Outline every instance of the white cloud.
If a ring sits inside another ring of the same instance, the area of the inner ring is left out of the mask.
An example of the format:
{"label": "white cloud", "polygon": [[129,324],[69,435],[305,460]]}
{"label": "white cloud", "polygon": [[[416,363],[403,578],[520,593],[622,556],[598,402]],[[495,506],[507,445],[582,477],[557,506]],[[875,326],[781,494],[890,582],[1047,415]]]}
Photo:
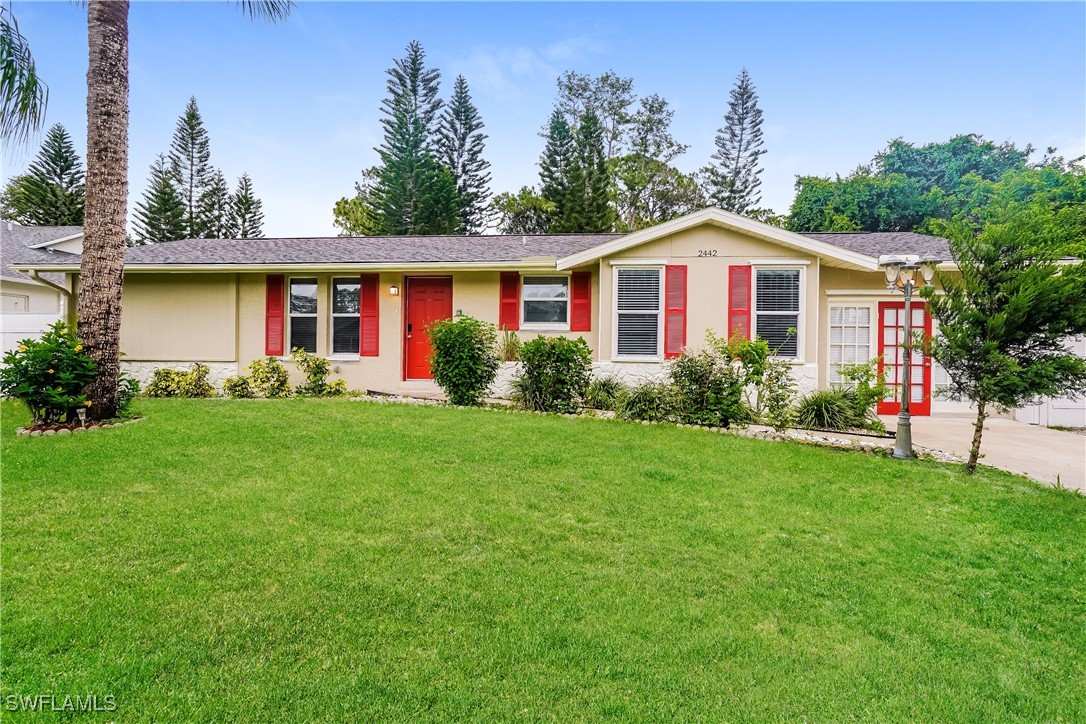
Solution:
{"label": "white cloud", "polygon": [[606,45],[600,41],[587,35],[582,35],[557,41],[551,44],[544,50],[544,54],[547,58],[558,61],[569,61],[578,60],[590,55],[600,54],[607,50]]}
{"label": "white cloud", "polygon": [[525,46],[502,46],[486,45],[473,47],[465,57],[452,59],[448,64],[453,76],[463,74],[472,86],[506,98],[517,97],[526,93],[526,87],[543,78],[549,81],[557,77],[569,62],[606,51],[606,45],[584,34],[554,41],[540,50]]}
{"label": "white cloud", "polygon": [[479,88],[503,96],[512,96],[519,95],[524,81],[537,76],[550,77],[557,75],[557,71],[538,53],[528,47],[503,47],[482,46],[472,49],[466,58],[452,60],[449,64],[453,76],[463,74],[473,88]]}

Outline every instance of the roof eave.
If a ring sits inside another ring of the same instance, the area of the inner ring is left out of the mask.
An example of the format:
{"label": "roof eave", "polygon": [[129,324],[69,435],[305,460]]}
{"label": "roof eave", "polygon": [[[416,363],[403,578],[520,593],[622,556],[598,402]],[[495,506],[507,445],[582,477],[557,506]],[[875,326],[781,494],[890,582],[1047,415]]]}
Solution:
{"label": "roof eave", "polygon": [[[161,263],[153,264],[127,263],[124,267],[125,273],[178,272],[207,272],[230,273],[254,272],[269,273],[310,273],[355,271],[364,272],[423,272],[540,269],[555,270],[555,259],[533,259],[524,261],[472,262],[415,262],[323,263],[319,264],[307,263],[237,264],[220,263],[216,264],[191,264]],[[24,272],[35,270],[46,272],[79,272],[79,264],[11,264],[12,269]]]}
{"label": "roof eave", "polygon": [[716,208],[708,208],[667,222],[635,232],[589,249],[557,259],[557,269],[563,270],[595,261],[601,258],[619,253],[627,249],[707,223],[738,231],[802,252],[811,254],[832,262],[838,266],[866,271],[877,271],[877,259],[838,247]]}
{"label": "roof eave", "polygon": [[85,233],[79,233],[60,238],[38,243],[38,244],[31,245],[27,248],[36,249],[40,249],[49,247],[57,244],[83,238]]}

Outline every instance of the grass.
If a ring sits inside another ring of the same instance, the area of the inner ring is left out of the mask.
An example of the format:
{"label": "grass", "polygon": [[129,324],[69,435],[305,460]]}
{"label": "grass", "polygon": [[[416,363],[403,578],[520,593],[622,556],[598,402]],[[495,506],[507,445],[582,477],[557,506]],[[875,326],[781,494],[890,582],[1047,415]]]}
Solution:
{"label": "grass", "polygon": [[988,469],[967,478],[953,467],[657,426],[328,400],[232,401],[141,400],[139,424],[65,437],[17,438],[13,430],[26,416],[9,402],[2,406],[2,694],[114,695],[117,720],[695,719],[1086,720],[1086,499]]}

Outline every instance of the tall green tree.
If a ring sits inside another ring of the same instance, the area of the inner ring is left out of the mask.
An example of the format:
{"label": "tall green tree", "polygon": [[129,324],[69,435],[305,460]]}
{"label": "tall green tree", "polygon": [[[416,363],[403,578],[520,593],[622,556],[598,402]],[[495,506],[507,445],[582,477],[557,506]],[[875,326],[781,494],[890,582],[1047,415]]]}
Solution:
{"label": "tall green tree", "polygon": [[84,215],[85,178],[81,161],[65,128],[59,123],[50,128],[36,158],[25,173],[12,179],[5,191],[6,212],[10,218],[24,225],[83,225]]}
{"label": "tall green tree", "polygon": [[706,195],[712,203],[722,209],[741,214],[758,205],[761,199],[760,158],[765,152],[762,130],[763,113],[758,104],[758,96],[747,69],[743,68],[730,92],[728,112],[725,116],[725,125],[719,129],[715,140],[716,150],[712,157],[713,161],[705,170],[707,181]]}
{"label": "tall green tree", "polygon": [[591,106],[581,118],[575,137],[573,158],[569,174],[569,191],[562,218],[557,219],[556,231],[586,233],[595,233],[612,231],[614,227],[614,218],[610,202],[611,180],[606,157],[604,135],[599,119]]}
{"label": "tall green tree", "polygon": [[600,125],[605,158],[609,161],[623,154],[628,127],[632,119],[630,110],[635,103],[636,97],[633,91],[633,78],[620,76],[610,70],[597,77],[568,71],[557,78],[558,96],[557,106],[572,129],[576,130],[582,118],[590,108],[594,110]]}
{"label": "tall green tree", "polygon": [[38,130],[43,125],[48,99],[48,88],[40,77],[28,43],[19,30],[17,21],[8,6],[0,4],[0,140],[16,143],[23,143],[30,133]]}
{"label": "tall green tree", "polygon": [[191,97],[177,122],[169,153],[170,165],[186,208],[185,220],[187,237],[197,238],[202,235],[199,207],[200,198],[211,182],[213,171],[210,161],[210,143],[208,134],[202,120],[195,97]]}
{"label": "tall green tree", "polygon": [[546,199],[533,188],[524,186],[515,194],[507,192],[497,195],[493,200],[491,206],[498,219],[498,230],[504,234],[520,234],[524,235],[545,234],[551,230],[556,209],[555,205]]}
{"label": "tall green tree", "polygon": [[228,224],[232,237],[240,239],[263,238],[263,223],[262,202],[254,194],[251,180],[248,174],[243,173],[239,179],[237,188],[230,201],[230,211]]}
{"label": "tall green tree", "polygon": [[150,175],[147,188],[134,210],[136,240],[138,244],[156,243],[177,240],[186,237],[185,215],[186,211],[183,199],[176,186],[176,180],[169,163],[164,155],[160,154],[150,168]]}
{"label": "tall green tree", "polygon": [[333,224],[340,229],[340,236],[371,236],[380,234],[380,228],[376,210],[375,188],[379,180],[381,168],[371,167],[362,172],[362,182],[355,182],[355,196],[342,198],[333,206]]}
{"label": "tall green tree", "polygon": [[489,208],[487,204],[490,194],[490,164],[483,157],[486,136],[482,131],[484,125],[478,110],[472,101],[466,79],[461,75],[456,78],[452,98],[443,111],[438,128],[437,156],[439,161],[449,168],[456,182],[461,229],[468,234],[481,234],[486,228],[490,220]]}
{"label": "tall green tree", "polygon": [[939,333],[931,342],[931,353],[948,372],[950,383],[947,392],[952,399],[967,400],[975,404],[977,412],[967,470],[973,473],[979,460],[984,422],[994,409],[1005,410],[1034,402],[1043,397],[1086,394],[1086,360],[1068,351],[1066,338],[1086,334],[1086,264],[1060,262],[1067,250],[1067,228],[1052,209],[1032,204],[1004,206],[1004,212],[986,222],[979,234],[966,223],[954,222],[946,229],[960,272],[960,277],[945,273],[937,274],[943,293],[924,290],[933,318],[939,323]]}
{"label": "tall green tree", "polygon": [[394,60],[394,66],[388,70],[387,96],[382,102],[384,140],[377,150],[381,159],[381,169],[374,193],[380,233],[391,235],[433,234],[454,233],[462,229],[456,192],[456,178],[434,158],[434,137],[435,123],[442,104],[439,94],[440,71],[425,67],[425,51],[416,40],[407,45],[405,58]]}
{"label": "tall green tree", "polygon": [[655,94],[640,99],[638,111],[632,116],[628,135],[629,153],[611,161],[609,165],[614,181],[614,202],[617,229],[628,232],[647,227],[702,208],[706,203],[697,179],[693,174],[684,174],[670,164],[687,150],[687,146],[676,141],[670,130],[674,114],[666,100]]}
{"label": "tall green tree", "polygon": [[545,147],[539,161],[541,186],[540,195],[552,208],[552,223],[565,219],[570,198],[570,175],[574,159],[575,149],[573,134],[564,114],[558,107],[552,111],[547,127]]}
{"label": "tall green tree", "polygon": [[235,237],[236,231],[232,224],[232,196],[224,174],[218,169],[213,169],[206,187],[199,197],[197,208],[198,228],[194,238],[226,239]]}

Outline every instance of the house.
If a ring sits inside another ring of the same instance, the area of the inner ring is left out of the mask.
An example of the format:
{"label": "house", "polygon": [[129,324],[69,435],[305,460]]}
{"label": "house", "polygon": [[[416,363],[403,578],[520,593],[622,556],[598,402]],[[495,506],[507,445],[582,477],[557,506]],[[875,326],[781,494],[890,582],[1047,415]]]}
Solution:
{"label": "house", "polygon": [[[879,411],[895,414],[902,355],[903,298],[889,291],[876,261],[881,254],[933,254],[949,260],[947,240],[913,233],[795,233],[716,209],[708,209],[629,234],[445,237],[284,238],[245,240],[186,240],[127,249],[121,339],[122,365],[146,383],[155,367],[207,364],[216,385],[264,355],[285,357],[294,346],[331,359],[336,373],[351,387],[405,394],[437,391],[429,373],[427,324],[462,312],[515,331],[524,339],[538,334],[584,337],[593,351],[595,372],[631,382],[660,378],[666,360],[703,343],[706,329],[723,336],[736,329],[759,335],[791,363],[802,388],[825,388],[838,380],[839,365],[882,357],[892,394]],[[918,355],[913,371],[913,414],[966,410],[962,405],[932,398],[942,371]],[[64,274],[77,284],[78,261],[53,253],[17,266],[20,270]],[[913,325],[932,333],[932,322],[919,302],[913,309]]]}
{"label": "house", "polygon": [[0,355],[17,346],[19,340],[37,336],[52,323],[65,316],[70,309],[66,306],[70,289],[67,274],[46,272],[39,276],[34,272],[20,272],[12,268],[13,264],[46,265],[54,263],[78,267],[82,247],[83,229],[77,226],[26,227],[7,221],[0,222],[0,297],[2,304],[0,311]]}

